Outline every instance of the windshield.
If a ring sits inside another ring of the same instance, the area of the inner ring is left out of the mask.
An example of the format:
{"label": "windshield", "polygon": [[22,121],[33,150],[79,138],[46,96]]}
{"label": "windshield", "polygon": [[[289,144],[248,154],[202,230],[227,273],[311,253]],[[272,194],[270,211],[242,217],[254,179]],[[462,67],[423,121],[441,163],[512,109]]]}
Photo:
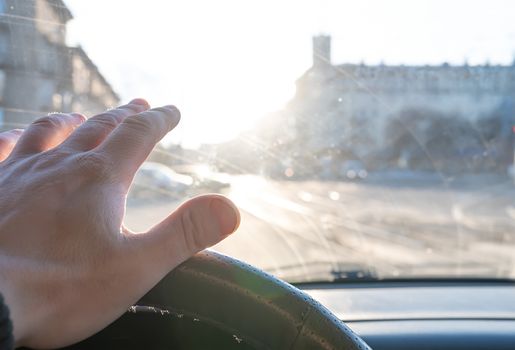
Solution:
{"label": "windshield", "polygon": [[161,220],[188,197],[207,192],[223,193],[233,200],[243,213],[239,231],[212,249],[243,260],[291,282],[391,279],[449,278],[454,279],[515,279],[515,59],[515,2],[506,0],[272,1],[200,1],[0,0],[0,123],[3,130],[22,126],[51,111],[79,111],[89,116],[137,96],[145,97],[154,105],[174,103],[182,110],[182,124],[162,141],[135,178],[129,197],[125,223],[130,229],[141,232]]}

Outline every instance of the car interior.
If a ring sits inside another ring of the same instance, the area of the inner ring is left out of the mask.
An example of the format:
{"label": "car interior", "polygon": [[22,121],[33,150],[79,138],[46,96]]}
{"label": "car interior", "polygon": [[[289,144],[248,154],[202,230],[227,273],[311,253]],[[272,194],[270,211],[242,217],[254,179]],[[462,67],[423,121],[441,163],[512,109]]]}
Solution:
{"label": "car interior", "polygon": [[137,174],[127,199],[125,225],[136,232],[142,232],[169,214],[186,199],[205,193],[220,193],[230,198],[241,211],[241,226],[235,234],[181,264],[109,326],[89,338],[62,349],[490,349],[515,349],[515,20],[515,2],[508,0],[366,0],[158,1],[0,0],[0,131],[25,126],[39,116],[56,111],[76,111],[91,116],[141,94],[154,104],[176,103],[182,114],[181,125],[162,140]]}

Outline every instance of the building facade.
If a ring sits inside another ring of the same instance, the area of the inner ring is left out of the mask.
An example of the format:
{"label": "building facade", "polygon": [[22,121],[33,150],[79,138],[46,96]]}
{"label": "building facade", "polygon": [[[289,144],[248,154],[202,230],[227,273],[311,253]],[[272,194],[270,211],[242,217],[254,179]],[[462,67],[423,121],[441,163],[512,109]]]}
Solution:
{"label": "building facade", "polygon": [[[302,146],[311,153],[323,155],[338,150],[343,158],[356,158],[364,161],[372,168],[395,166],[417,168],[446,167],[441,162],[444,157],[449,160],[475,158],[479,155],[496,159],[497,166],[504,167],[513,160],[513,126],[515,122],[515,65],[452,66],[446,63],[436,66],[399,66],[352,64],[331,64],[331,47],[329,35],[313,37],[313,65],[297,82],[297,91],[294,98],[288,105],[285,113],[296,122],[294,142],[302,141]],[[473,166],[467,159],[463,166],[488,167],[476,159]],[[419,157],[428,158],[422,163]],[[486,128],[490,134],[485,136]]]}
{"label": "building facade", "polygon": [[71,13],[62,0],[0,0],[0,124],[3,129],[22,127],[36,118],[53,111],[79,111],[87,115],[99,112],[118,103],[119,97],[81,47],[69,47],[66,43],[67,22],[73,18]]}

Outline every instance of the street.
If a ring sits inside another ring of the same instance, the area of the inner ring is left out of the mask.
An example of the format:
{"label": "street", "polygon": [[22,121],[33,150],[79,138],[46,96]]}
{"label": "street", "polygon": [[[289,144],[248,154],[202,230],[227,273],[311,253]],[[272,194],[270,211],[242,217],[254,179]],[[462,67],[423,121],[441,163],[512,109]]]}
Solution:
{"label": "street", "polygon": [[[421,277],[513,277],[515,273],[515,185],[507,178],[477,176],[458,180],[421,179],[417,180],[372,176],[364,182],[275,181],[252,175],[230,176],[231,187],[223,192],[237,204],[242,214],[241,226],[235,234],[212,249],[240,259],[291,281],[323,280],[333,278],[353,278],[382,277],[386,278]],[[129,200],[126,221],[127,226],[134,231],[144,231],[168,215],[180,202],[175,200]]]}

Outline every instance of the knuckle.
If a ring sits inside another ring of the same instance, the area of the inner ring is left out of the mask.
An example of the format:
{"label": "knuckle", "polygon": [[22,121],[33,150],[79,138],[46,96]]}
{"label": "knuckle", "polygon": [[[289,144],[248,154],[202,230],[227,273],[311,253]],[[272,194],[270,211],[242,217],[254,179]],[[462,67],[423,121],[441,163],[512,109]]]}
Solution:
{"label": "knuckle", "polygon": [[180,223],[181,227],[180,229],[184,239],[185,245],[187,250],[192,253],[200,251],[205,248],[205,244],[203,243],[200,217],[197,214],[196,216],[194,211],[188,210],[181,215]]}
{"label": "knuckle", "polygon": [[44,117],[43,117],[36,120],[32,123],[33,126],[45,128],[59,128],[63,126],[63,119],[61,118],[57,115],[49,115]]}
{"label": "knuckle", "polygon": [[112,173],[113,165],[109,158],[100,153],[91,151],[84,153],[75,156],[74,160],[75,166],[78,171],[81,175],[91,179],[107,179]]}
{"label": "knuckle", "polygon": [[114,129],[120,122],[122,118],[115,110],[111,110],[113,111],[108,111],[92,118],[90,120],[91,122],[96,124],[104,128],[109,129]]}
{"label": "knuckle", "polygon": [[38,171],[42,170],[46,170],[54,168],[60,164],[64,157],[64,155],[58,150],[52,150],[45,152],[41,153],[39,157],[35,161],[32,166],[32,170]]}

